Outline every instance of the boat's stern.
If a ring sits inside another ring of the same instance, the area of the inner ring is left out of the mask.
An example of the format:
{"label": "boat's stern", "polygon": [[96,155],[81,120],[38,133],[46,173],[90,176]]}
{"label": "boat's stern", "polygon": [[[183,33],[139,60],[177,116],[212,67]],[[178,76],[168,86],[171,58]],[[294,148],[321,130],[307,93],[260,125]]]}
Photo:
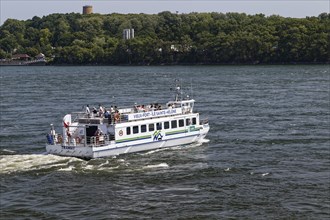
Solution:
{"label": "boat's stern", "polygon": [[82,158],[93,158],[93,154],[92,147],[79,146],[75,146],[71,145],[67,146],[58,144],[46,144],[46,152],[50,154],[58,155],[63,156],[70,156]]}

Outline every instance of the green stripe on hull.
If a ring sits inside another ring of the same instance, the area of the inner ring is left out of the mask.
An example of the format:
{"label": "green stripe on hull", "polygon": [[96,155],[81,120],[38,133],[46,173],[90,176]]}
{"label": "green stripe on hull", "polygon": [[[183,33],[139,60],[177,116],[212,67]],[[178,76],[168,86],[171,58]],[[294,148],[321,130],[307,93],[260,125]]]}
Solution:
{"label": "green stripe on hull", "polygon": [[170,135],[175,134],[188,132],[188,129],[183,129],[185,130],[180,130],[168,132],[165,133],[166,135]]}
{"label": "green stripe on hull", "polygon": [[116,140],[116,143],[127,142],[128,141],[132,141],[144,139],[151,138],[151,135],[146,135],[144,136],[135,137],[131,138],[127,138],[118,140]]}

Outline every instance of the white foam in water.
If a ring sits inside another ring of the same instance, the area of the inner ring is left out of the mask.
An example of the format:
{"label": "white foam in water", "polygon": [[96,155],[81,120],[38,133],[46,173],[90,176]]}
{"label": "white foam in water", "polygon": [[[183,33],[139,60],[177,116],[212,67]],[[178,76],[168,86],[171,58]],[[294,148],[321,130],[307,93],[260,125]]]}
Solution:
{"label": "white foam in water", "polygon": [[72,166],[70,166],[66,168],[61,168],[57,171],[71,171],[75,168]]}
{"label": "white foam in water", "polygon": [[191,144],[182,146],[183,147],[187,148],[191,148],[198,147],[204,144],[205,143],[207,143],[211,140],[206,139],[202,139],[197,142],[195,142]]}
{"label": "white foam in water", "polygon": [[87,165],[82,169],[87,170],[93,170],[97,168],[93,168],[98,166],[88,165]]}
{"label": "white foam in water", "polygon": [[116,169],[120,168],[120,166],[116,166],[114,167],[102,167],[97,169],[97,170],[104,171],[112,171]]}
{"label": "white foam in water", "polygon": [[143,155],[148,155],[162,151],[169,149],[167,148],[159,148],[161,149],[151,150],[144,153],[141,154]]}
{"label": "white foam in water", "polygon": [[10,153],[14,153],[16,152],[11,150],[5,149],[1,150],[4,152]]}
{"label": "white foam in water", "polygon": [[0,173],[6,173],[19,172],[35,170],[46,169],[54,167],[65,166],[67,166],[69,162],[76,161],[81,161],[80,159],[71,157],[63,157],[52,155],[30,154],[32,155],[4,155],[0,156]]}
{"label": "white foam in water", "polygon": [[207,139],[204,138],[198,141],[200,143],[207,143],[211,140]]}
{"label": "white foam in water", "polygon": [[[85,165],[81,168],[85,171],[111,171],[115,169],[117,169],[121,166],[118,166],[120,165],[112,167],[104,166],[105,165],[110,163],[105,162],[105,163],[98,165]],[[70,171],[65,169],[64,171]]]}
{"label": "white foam in water", "polygon": [[261,174],[261,176],[266,176],[270,174],[271,173],[265,173]]}
{"label": "white foam in water", "polygon": [[181,146],[183,145],[177,145],[179,146],[174,146],[170,148],[172,151],[175,150],[181,150],[185,148],[187,148],[191,145],[185,145]]}
{"label": "white foam in water", "polygon": [[100,167],[101,167],[110,163],[109,162],[107,159],[106,162],[99,165],[97,166]]}
{"label": "white foam in water", "polygon": [[168,168],[169,167],[167,163],[159,163],[161,164],[152,165],[148,165],[143,167],[144,169],[148,169],[161,168]]}

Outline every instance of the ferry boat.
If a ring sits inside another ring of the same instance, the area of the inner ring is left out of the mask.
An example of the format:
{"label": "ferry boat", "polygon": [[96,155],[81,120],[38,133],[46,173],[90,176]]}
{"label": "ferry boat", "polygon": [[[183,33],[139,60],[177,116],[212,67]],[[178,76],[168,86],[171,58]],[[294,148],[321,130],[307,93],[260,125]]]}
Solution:
{"label": "ferry boat", "polygon": [[78,112],[65,115],[63,121],[62,134],[57,134],[52,123],[47,139],[46,151],[50,154],[83,158],[88,159],[103,157],[116,156],[122,154],[138,152],[189,144],[202,141],[209,131],[209,126],[208,119],[200,120],[200,114],[193,111],[195,100],[188,97],[182,99],[181,86],[177,84],[175,88],[175,97],[174,101],[170,101],[163,107],[158,104],[152,104],[148,106],[140,105],[136,104],[130,108],[112,109],[111,107],[111,112],[104,113],[101,111],[95,114],[88,111],[84,112]]}

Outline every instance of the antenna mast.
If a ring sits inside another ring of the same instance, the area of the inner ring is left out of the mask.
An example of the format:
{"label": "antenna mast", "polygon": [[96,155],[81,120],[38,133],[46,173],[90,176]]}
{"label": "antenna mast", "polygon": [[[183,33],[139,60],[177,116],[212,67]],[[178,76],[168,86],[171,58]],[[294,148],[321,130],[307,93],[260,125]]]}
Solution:
{"label": "antenna mast", "polygon": [[175,82],[175,89],[176,93],[175,96],[175,100],[176,102],[181,100],[182,99],[181,94],[182,96],[181,91],[181,86],[180,81],[176,79]]}
{"label": "antenna mast", "polygon": [[191,96],[190,98],[193,98],[193,91],[192,78],[191,81],[191,89],[190,87],[191,91],[190,97]]}

